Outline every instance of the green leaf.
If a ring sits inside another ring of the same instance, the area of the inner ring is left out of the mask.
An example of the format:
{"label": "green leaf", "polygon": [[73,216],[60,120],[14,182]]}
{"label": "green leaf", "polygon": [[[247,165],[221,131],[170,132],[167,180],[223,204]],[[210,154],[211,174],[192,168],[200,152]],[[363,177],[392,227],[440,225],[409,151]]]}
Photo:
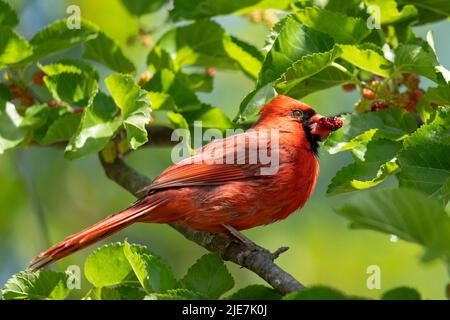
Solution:
{"label": "green leaf", "polygon": [[367,27],[366,21],[360,18],[351,17],[335,12],[330,11],[316,7],[307,7],[307,8],[300,10],[296,14],[297,19],[303,24],[309,27],[329,35],[338,43],[347,44],[355,44],[360,42],[370,34],[370,31]]}
{"label": "green leaf", "polygon": [[201,109],[190,111],[183,111],[182,114],[186,121],[192,128],[194,121],[198,121],[202,123],[202,128],[206,129],[211,128],[222,130],[233,128],[233,124],[223,111],[219,108],[213,107],[203,103]]}
{"label": "green leaf", "polygon": [[450,84],[446,85],[441,85],[437,87],[432,87],[428,88],[423,96],[418,103],[416,107],[419,114],[426,123],[438,109],[430,105],[433,104],[448,107],[444,109],[449,109],[450,105]]}
{"label": "green leaf", "polygon": [[435,67],[439,65],[433,51],[428,44],[425,42],[419,45],[411,44],[401,44],[394,50],[395,54],[395,62],[394,62],[397,72],[410,72],[419,74],[428,78],[433,81],[437,82],[436,69]]}
{"label": "green leaf", "polygon": [[400,5],[409,5],[407,4],[413,5],[418,9],[419,13],[419,24],[423,24],[433,22],[440,20],[445,19],[450,15],[450,6],[448,1],[444,0],[397,0]]}
{"label": "green leaf", "polygon": [[240,69],[250,76],[256,78],[261,66],[260,60],[252,55],[255,49],[249,50],[249,44],[243,46],[241,41],[237,42],[225,32],[219,24],[210,20],[203,20],[184,26],[178,27],[170,30],[163,35],[157,43],[157,47],[160,54],[151,52],[147,58],[149,65],[156,64],[160,64],[163,57],[166,62],[168,56],[161,56],[161,49],[165,50],[173,58],[173,62],[177,67],[188,66],[194,66],[215,67],[227,69]]}
{"label": "green leaf", "polygon": [[343,59],[360,68],[364,70],[369,71],[375,74],[385,77],[389,76],[392,68],[392,63],[390,62],[382,55],[377,51],[365,44],[362,44],[357,46],[353,45],[339,45],[339,47],[342,51],[342,59]]}
{"label": "green leaf", "polygon": [[131,245],[125,242],[123,250],[126,257],[140,283],[147,293],[158,292],[164,292],[175,287],[177,282],[169,265],[160,257],[150,252],[145,246]]}
{"label": "green leaf", "polygon": [[346,300],[349,298],[340,291],[336,289],[330,287],[322,286],[314,286],[307,289],[303,291],[290,293],[283,297],[283,300]]}
{"label": "green leaf", "polygon": [[145,297],[145,293],[140,287],[128,285],[118,285],[113,287],[93,288],[90,293],[89,297],[94,300],[141,300]]}
{"label": "green leaf", "polygon": [[288,94],[298,99],[314,92],[330,88],[345,83],[353,82],[353,76],[347,72],[343,72],[332,65],[305,79],[296,85],[293,91]]}
{"label": "green leaf", "polygon": [[0,154],[4,153],[6,150],[14,148],[22,142],[26,136],[27,130],[22,127],[22,117],[18,113],[15,107],[12,103],[3,101],[0,98]]}
{"label": "green leaf", "polygon": [[400,153],[398,158],[401,170],[398,176],[399,180],[401,186],[412,187],[441,198],[445,193],[445,185],[450,176],[450,154],[448,151],[450,147],[450,123],[447,127],[434,123],[420,127],[404,144],[404,150]]}
{"label": "green leaf", "polygon": [[16,274],[11,278],[7,282],[1,291],[4,300],[41,300],[45,299],[58,300],[62,300],[67,297],[71,290],[66,287],[67,279],[67,274],[61,272],[57,272],[45,269],[42,269],[35,272],[23,271]]}
{"label": "green leaf", "polygon": [[102,287],[128,283],[129,282],[136,282],[137,280],[132,268],[127,259],[124,253],[124,245],[121,243],[111,243],[113,244],[108,244],[97,249],[89,255],[84,264],[84,272],[88,281],[96,287]]}
{"label": "green leaf", "polygon": [[418,19],[418,10],[412,5],[405,5],[399,10],[397,6],[397,2],[394,0],[365,0],[366,6],[376,6],[379,8],[381,23],[383,25],[395,24],[408,22],[412,22]]}
{"label": "green leaf", "polygon": [[30,41],[30,43],[33,47],[33,60],[37,60],[71,48],[81,43],[94,39],[98,36],[98,27],[90,22],[83,20],[81,22],[80,29],[69,29],[67,26],[67,19],[63,19],[54,22],[38,32]]}
{"label": "green leaf", "polygon": [[99,74],[94,67],[80,60],[67,59],[63,59],[51,65],[40,67],[47,74],[44,78],[45,84],[56,100],[64,101],[75,105],[84,107],[88,104],[90,99],[95,95],[98,89]]}
{"label": "green leaf", "polygon": [[169,290],[163,293],[153,293],[146,296],[144,300],[195,300],[204,299],[204,297],[200,294],[184,289],[177,288],[179,289],[175,289]]}
{"label": "green leaf", "polygon": [[327,195],[335,195],[348,192],[370,188],[375,186],[382,182],[395,172],[399,168],[395,161],[395,157],[403,145],[399,142],[383,139],[373,140],[368,142],[364,156],[364,161],[358,159],[353,163],[344,167],[338,171],[336,175],[332,180],[327,190]]}
{"label": "green leaf", "polygon": [[115,133],[122,123],[122,119],[116,116],[118,110],[112,98],[101,92],[99,92],[87,108],[84,109],[81,121],[76,133],[71,139],[65,151],[65,156],[70,159],[74,159],[91,154],[94,154],[102,150]]}
{"label": "green leaf", "polygon": [[101,63],[108,67],[112,70],[122,73],[134,73],[136,69],[135,65],[124,55],[122,50],[117,42],[109,37],[103,32],[99,32],[97,38],[86,43],[85,47],[85,51],[83,55],[84,58],[96,61]]}
{"label": "green leaf", "polygon": [[167,0],[154,0],[150,1],[134,0],[120,0],[121,2],[129,13],[135,16],[139,17],[159,10],[162,6],[168,2]]}
{"label": "green leaf", "polygon": [[[316,54],[314,53],[328,52],[333,49],[334,43],[333,39],[327,35],[309,28],[303,25],[295,19],[295,16],[290,15],[278,23],[272,30],[270,36],[266,42],[266,50],[270,50],[267,55],[262,66],[258,81],[255,90],[248,95],[241,103],[239,113],[235,121],[242,122],[256,115],[261,107],[275,96],[274,82],[280,78],[292,65],[292,64],[306,56]],[[320,71],[322,66],[318,66],[316,73]],[[314,57],[309,59],[313,61]],[[309,71],[314,74],[313,70]]]}
{"label": "green leaf", "polygon": [[251,285],[246,287],[239,290],[230,296],[225,299],[232,300],[277,300],[281,299],[281,295],[272,288],[262,285]]}
{"label": "green leaf", "polygon": [[338,58],[341,53],[340,49],[336,47],[329,51],[321,53],[316,53],[304,56],[293,64],[276,82],[275,87],[278,93],[284,94],[296,98],[300,98],[303,89],[300,85],[301,82],[325,69],[325,68],[329,66]]}
{"label": "green leaf", "polygon": [[383,300],[421,300],[421,296],[419,292],[415,289],[406,287],[399,287],[397,288],[391,289],[383,293],[383,294],[381,298]]}
{"label": "green leaf", "polygon": [[242,0],[238,1],[210,0],[174,0],[174,7],[170,14],[173,20],[181,20],[179,19],[194,20],[208,18],[216,16],[232,14],[241,14],[255,10],[268,9],[286,9],[293,0]]}
{"label": "green leaf", "polygon": [[45,144],[52,144],[58,142],[62,142],[69,141],[72,136],[76,133],[78,127],[81,120],[81,114],[68,114],[59,118],[49,126],[47,131],[45,135],[38,143]]}
{"label": "green leaf", "polygon": [[437,200],[418,191],[406,189],[389,189],[375,190],[358,194],[358,197],[353,198],[340,207],[335,209],[337,213],[345,217],[351,221],[351,227],[369,229],[383,232],[389,234],[393,234],[407,241],[414,242],[422,245],[427,249],[426,258],[429,259],[444,255],[448,258],[450,254],[450,217],[446,214],[442,205]]}
{"label": "green leaf", "polygon": [[332,154],[348,150],[362,148],[363,153],[369,140],[381,138],[397,141],[404,139],[411,133],[415,131],[417,127],[417,123],[414,115],[401,109],[391,108],[375,112],[359,113],[348,115],[342,117],[344,124],[342,128],[332,133],[325,142],[325,149]]}
{"label": "green leaf", "polygon": [[201,108],[201,103],[196,95],[188,85],[184,76],[180,73],[175,73],[167,69],[163,69],[154,74],[151,80],[144,85],[142,88],[150,92],[157,92],[166,93],[175,103],[176,110],[193,110]]}
{"label": "green leaf", "polygon": [[140,88],[134,81],[132,77],[121,74],[116,74],[108,77],[105,81],[108,88],[115,102],[120,109],[124,122],[124,126],[127,132],[127,137],[129,145],[132,149],[136,149],[148,141],[146,126],[149,122],[151,110],[146,91]]}
{"label": "green leaf", "polygon": [[19,20],[17,14],[7,2],[1,1],[0,2],[0,26],[8,27],[12,28],[16,26],[19,22]]}
{"label": "green leaf", "polygon": [[207,254],[202,257],[190,268],[185,276],[181,281],[182,286],[187,289],[201,294],[210,299],[216,299],[229,290],[234,286],[234,281],[222,260],[217,254]]}
{"label": "green leaf", "polygon": [[150,52],[148,56],[147,57],[147,64],[151,72],[156,73],[158,70],[167,69],[174,71],[177,71],[179,68],[179,66],[176,66],[174,61],[169,53],[165,50],[158,46],[155,46]]}
{"label": "green leaf", "polygon": [[14,31],[7,27],[0,26],[0,70],[7,66],[16,64],[22,61],[31,56],[32,52],[32,49],[28,42],[19,35]]}
{"label": "green leaf", "polygon": [[292,64],[300,59],[304,56],[320,52],[326,52],[333,49],[333,39],[325,34],[319,32],[308,28],[296,20],[294,16],[288,16],[282,24],[277,26],[278,31],[278,35],[266,57],[262,67],[258,82],[258,86],[262,86],[279,78]]}

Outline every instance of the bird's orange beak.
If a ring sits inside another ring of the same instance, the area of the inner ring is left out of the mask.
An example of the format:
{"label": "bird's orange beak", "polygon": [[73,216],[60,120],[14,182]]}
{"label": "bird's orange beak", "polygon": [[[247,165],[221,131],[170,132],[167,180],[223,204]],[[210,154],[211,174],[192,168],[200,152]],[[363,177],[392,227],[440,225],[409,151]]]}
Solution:
{"label": "bird's orange beak", "polygon": [[316,114],[310,118],[311,124],[311,134],[319,136],[321,140],[325,139],[332,132],[337,130],[342,127],[343,123],[342,120],[337,117],[325,117],[319,114]]}

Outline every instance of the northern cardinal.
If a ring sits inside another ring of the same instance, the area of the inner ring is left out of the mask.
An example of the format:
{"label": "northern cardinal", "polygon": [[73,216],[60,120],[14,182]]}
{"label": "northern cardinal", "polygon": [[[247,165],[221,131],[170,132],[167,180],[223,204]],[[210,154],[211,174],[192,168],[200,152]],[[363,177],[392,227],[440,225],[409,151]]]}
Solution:
{"label": "northern cardinal", "polygon": [[[342,126],[342,121],[336,117],[328,118],[317,114],[310,106],[286,96],[279,95],[261,109],[258,120],[252,127],[250,131],[208,143],[193,156],[169,167],[146,188],[147,194],[130,207],[99,222],[71,236],[42,253],[32,260],[30,267],[36,270],[90,245],[136,222],[177,224],[202,231],[239,234],[238,230],[243,230],[272,223],[284,219],[296,210],[302,207],[310,196],[315,186],[319,171],[317,158],[318,142]],[[258,159],[252,163],[249,156],[256,146],[250,143],[251,136],[271,129],[278,133],[276,146],[270,138],[265,140],[266,146],[271,154],[278,153],[278,168],[272,173],[263,175],[263,169],[268,167]],[[197,161],[207,154],[206,158],[224,161]]]}

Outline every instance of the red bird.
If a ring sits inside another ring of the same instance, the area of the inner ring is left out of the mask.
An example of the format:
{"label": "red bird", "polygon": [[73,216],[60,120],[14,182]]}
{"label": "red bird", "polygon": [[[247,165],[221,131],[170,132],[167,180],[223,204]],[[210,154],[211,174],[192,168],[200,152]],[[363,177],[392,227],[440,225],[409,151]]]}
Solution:
{"label": "red bird", "polygon": [[[252,126],[252,130],[220,140],[214,140],[197,151],[196,155],[173,165],[167,169],[146,188],[147,194],[130,207],[99,222],[69,237],[33,259],[30,268],[36,270],[90,245],[134,223],[173,223],[202,231],[226,233],[230,232],[239,238],[239,231],[272,223],[285,218],[304,205],[314,189],[319,171],[317,158],[318,142],[342,126],[342,120],[335,118],[327,118],[318,114],[309,106],[286,96],[278,96],[261,109],[259,120]],[[250,155],[258,154],[257,149],[266,149],[266,154],[276,155],[277,167],[270,172],[268,163]],[[264,133],[267,139],[259,139],[259,144],[252,143],[254,137]],[[279,134],[275,136],[268,134],[269,129]]]}

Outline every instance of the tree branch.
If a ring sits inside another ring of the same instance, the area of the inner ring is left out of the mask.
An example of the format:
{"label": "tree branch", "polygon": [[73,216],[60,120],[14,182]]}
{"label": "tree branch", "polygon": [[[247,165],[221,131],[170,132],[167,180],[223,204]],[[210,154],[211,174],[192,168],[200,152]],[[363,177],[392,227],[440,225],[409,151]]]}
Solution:
{"label": "tree branch", "polygon": [[[224,260],[231,261],[257,274],[281,294],[286,294],[291,292],[303,290],[305,287],[289,274],[272,261],[279,256],[278,255],[287,250],[287,248],[281,248],[274,253],[271,253],[267,250],[254,244],[244,244],[231,237],[224,234],[220,234],[195,231],[178,225],[170,225],[188,239],[196,243],[210,251],[219,253]],[[100,157],[104,169],[107,176],[137,197],[142,197],[144,194],[137,192],[149,184],[150,180],[127,165],[123,160],[118,157],[114,163],[107,163]]]}

